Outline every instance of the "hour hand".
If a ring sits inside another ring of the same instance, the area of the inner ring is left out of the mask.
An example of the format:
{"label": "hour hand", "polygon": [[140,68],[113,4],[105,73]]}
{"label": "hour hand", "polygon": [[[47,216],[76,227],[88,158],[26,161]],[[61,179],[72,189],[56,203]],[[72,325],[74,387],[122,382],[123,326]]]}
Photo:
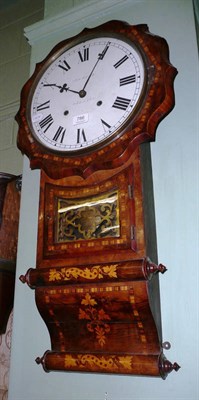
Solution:
{"label": "hour hand", "polygon": [[52,83],[53,84],[43,84],[44,87],[56,87],[61,90],[60,91],[60,92],[63,91],[63,86],[60,86],[56,84]]}
{"label": "hour hand", "polygon": [[79,95],[79,91],[76,91],[69,88],[65,82],[62,86],[56,85],[58,84],[45,84],[42,86],[54,87],[58,87],[56,88],[60,89],[60,93],[64,93],[62,92],[67,91],[65,92],[69,91],[73,93],[75,93]]}

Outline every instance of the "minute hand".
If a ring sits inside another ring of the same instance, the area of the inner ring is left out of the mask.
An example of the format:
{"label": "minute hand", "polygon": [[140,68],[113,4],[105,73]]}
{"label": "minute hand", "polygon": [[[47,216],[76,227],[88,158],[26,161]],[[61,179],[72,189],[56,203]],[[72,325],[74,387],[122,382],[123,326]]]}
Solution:
{"label": "minute hand", "polygon": [[83,91],[84,91],[94,71],[99,61],[103,59],[109,47],[110,43],[111,42],[108,42],[103,51],[101,51],[103,52],[98,54],[98,58],[93,68],[86,81],[82,90]]}

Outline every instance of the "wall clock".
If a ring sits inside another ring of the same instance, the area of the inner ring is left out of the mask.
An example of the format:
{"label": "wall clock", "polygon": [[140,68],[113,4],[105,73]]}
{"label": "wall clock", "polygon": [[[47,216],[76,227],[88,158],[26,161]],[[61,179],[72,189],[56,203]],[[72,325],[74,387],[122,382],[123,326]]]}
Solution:
{"label": "wall clock", "polygon": [[150,34],[146,25],[131,26],[119,21],[112,21],[92,29],[86,29],[78,35],[58,44],[42,62],[37,65],[34,73],[22,89],[20,109],[16,117],[19,124],[18,148],[29,157],[31,168],[41,168],[40,198],[37,257],[36,268],[30,268],[20,279],[35,290],[36,304],[50,334],[52,349],[36,359],[37,363],[41,363],[45,371],[54,370],[152,375],[166,377],[171,370],[180,368],[176,363],[172,364],[164,357],[162,339],[158,279],[158,272],[165,272],[166,268],[157,262],[150,157],[148,142],[155,139],[155,133],[159,122],[170,112],[174,105],[173,82],[177,72],[169,61],[168,45],[164,39]]}

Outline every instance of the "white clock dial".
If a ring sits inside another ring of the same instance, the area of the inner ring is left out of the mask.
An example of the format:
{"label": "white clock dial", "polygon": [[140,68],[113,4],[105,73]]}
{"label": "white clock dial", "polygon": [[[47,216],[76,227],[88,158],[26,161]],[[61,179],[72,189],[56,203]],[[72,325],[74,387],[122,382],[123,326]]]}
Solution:
{"label": "white clock dial", "polygon": [[113,138],[122,130],[136,111],[143,92],[145,81],[145,69],[143,60],[139,51],[127,42],[115,37],[97,37],[81,42],[70,48],[66,48],[56,56],[46,68],[42,69],[39,77],[31,90],[29,101],[30,114],[28,118],[31,125],[31,130],[39,142],[49,149],[60,152],[68,152],[74,154],[87,149],[92,150],[97,144],[102,145]]}

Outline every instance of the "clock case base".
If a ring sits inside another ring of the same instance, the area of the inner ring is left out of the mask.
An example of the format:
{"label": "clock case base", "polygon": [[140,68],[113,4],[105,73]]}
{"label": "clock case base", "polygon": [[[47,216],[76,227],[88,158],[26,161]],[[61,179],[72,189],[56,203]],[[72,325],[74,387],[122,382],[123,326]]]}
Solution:
{"label": "clock case base", "polygon": [[[56,370],[160,376],[164,379],[171,370],[177,370],[178,366],[167,361],[163,353],[158,272],[164,273],[166,269],[163,265],[157,265],[157,258],[152,176],[149,144],[145,143],[138,147],[127,164],[113,171],[104,171],[85,180],[72,177],[54,181],[42,172],[41,181],[37,262],[36,270],[31,268],[20,279],[34,289],[37,307],[48,329],[51,342],[51,351],[46,351],[42,358],[38,357],[35,362],[42,364],[45,371]],[[121,228],[121,233],[126,239],[126,245],[117,238],[101,238],[93,240],[96,245],[89,246],[93,238],[86,240],[88,247],[84,246],[84,240],[77,239],[72,245],[77,246],[72,249],[63,243],[52,244],[56,229],[55,224],[50,224],[51,216],[49,212],[51,209],[55,220],[57,215],[56,198],[60,188],[62,196],[67,196],[71,190],[73,182],[80,193],[82,187],[93,193],[93,186],[100,188],[103,181],[108,181],[113,181],[113,187],[122,192],[126,183],[129,202],[134,204],[132,208],[127,204],[122,214],[123,201],[119,201],[119,215],[126,219],[133,218],[133,228],[127,238],[125,229]],[[124,180],[124,186],[119,184],[121,176],[128,176],[129,169],[133,170],[133,178],[130,174],[131,189],[129,194],[129,184]],[[104,243],[105,248],[97,252],[97,242]],[[49,198],[49,184],[52,191],[52,202]]]}
{"label": "clock case base", "polygon": [[37,364],[42,364],[43,368],[45,372],[56,371],[84,372],[107,373],[129,375],[138,375],[155,377],[160,376],[164,379],[166,379],[167,375],[174,370],[177,372],[180,368],[177,362],[173,364],[165,358],[164,354],[162,352],[159,356],[155,355],[139,355],[141,354],[129,355],[124,354],[118,355],[114,354],[102,355],[101,353],[81,354],[69,353],[50,351],[46,351],[41,359],[39,356],[35,360]]}

